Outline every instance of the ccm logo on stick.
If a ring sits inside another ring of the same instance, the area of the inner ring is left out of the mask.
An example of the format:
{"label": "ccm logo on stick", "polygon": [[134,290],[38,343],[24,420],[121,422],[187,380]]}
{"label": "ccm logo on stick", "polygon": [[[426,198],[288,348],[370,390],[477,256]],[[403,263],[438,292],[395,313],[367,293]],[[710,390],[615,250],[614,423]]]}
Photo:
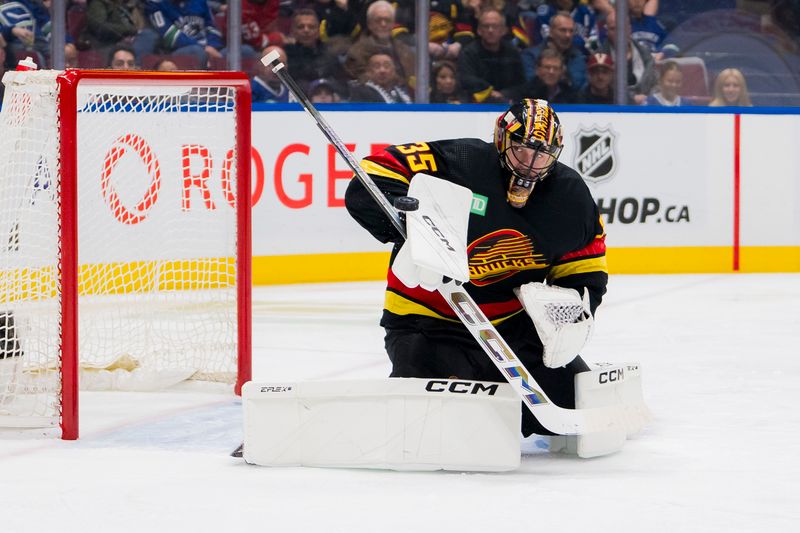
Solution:
{"label": "ccm logo on stick", "polygon": [[437,380],[431,380],[426,385],[425,389],[430,392],[444,392],[448,391],[452,393],[465,394],[479,394],[484,393],[491,396],[497,392],[498,388],[497,384],[486,385],[479,382],[459,381]]}

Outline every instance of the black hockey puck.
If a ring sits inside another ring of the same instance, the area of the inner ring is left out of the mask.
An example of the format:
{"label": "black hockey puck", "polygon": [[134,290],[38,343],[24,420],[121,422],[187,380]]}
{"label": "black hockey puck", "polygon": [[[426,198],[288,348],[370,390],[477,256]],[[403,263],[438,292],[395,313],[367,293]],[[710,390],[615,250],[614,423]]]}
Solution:
{"label": "black hockey puck", "polygon": [[416,211],[419,207],[419,203],[418,199],[411,197],[406,196],[397,197],[394,201],[394,206],[397,210],[405,212]]}

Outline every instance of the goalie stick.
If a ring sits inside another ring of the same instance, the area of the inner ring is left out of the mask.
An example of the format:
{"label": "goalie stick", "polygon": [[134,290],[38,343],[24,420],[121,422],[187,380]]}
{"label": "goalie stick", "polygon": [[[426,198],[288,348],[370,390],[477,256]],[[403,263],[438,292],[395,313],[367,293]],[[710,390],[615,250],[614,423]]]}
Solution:
{"label": "goalie stick", "polygon": [[[585,409],[567,409],[555,405],[546,394],[463,287],[451,280],[439,288],[439,292],[522,400],[524,404],[542,425],[551,432],[564,435],[593,433],[608,430],[625,424],[623,411],[619,406]],[[380,207],[401,235],[406,238],[406,230],[399,214],[377,186],[361,167],[344,144],[286,70],[277,51],[273,51],[261,58],[262,63],[273,71],[315,121],[317,126],[334,147]]]}

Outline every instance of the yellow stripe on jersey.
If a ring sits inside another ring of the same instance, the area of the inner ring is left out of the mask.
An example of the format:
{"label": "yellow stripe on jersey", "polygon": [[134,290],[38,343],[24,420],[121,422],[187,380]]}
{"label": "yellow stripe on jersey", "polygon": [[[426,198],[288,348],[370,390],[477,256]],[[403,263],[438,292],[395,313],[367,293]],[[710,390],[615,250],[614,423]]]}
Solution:
{"label": "yellow stripe on jersey", "polygon": [[553,266],[549,274],[549,279],[553,280],[566,277],[571,275],[595,272],[608,272],[607,261],[605,256],[584,259]]}
{"label": "yellow stripe on jersey", "polygon": [[[422,305],[412,301],[395,292],[387,290],[385,294],[384,308],[390,312],[397,315],[419,315],[431,317],[454,323],[460,323],[460,320],[446,317]],[[523,311],[524,310],[521,309],[501,318],[489,321],[495,326]]]}
{"label": "yellow stripe on jersey", "polygon": [[412,301],[395,292],[387,290],[385,295],[384,308],[392,313],[399,315],[421,315],[441,319],[452,322],[458,323],[459,320],[446,317],[422,305]]}
{"label": "yellow stripe on jersey", "polygon": [[375,175],[397,180],[407,185],[410,185],[409,179],[398,173],[376,163],[367,159],[362,159],[359,164],[363,170],[369,174]]}

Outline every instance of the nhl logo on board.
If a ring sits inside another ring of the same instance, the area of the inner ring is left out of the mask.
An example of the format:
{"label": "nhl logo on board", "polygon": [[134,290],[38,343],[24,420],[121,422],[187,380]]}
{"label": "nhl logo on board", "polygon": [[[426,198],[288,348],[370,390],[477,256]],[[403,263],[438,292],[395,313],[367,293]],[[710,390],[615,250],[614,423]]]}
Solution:
{"label": "nhl logo on board", "polygon": [[610,179],[616,171],[616,160],[615,145],[616,135],[610,127],[602,128],[595,125],[585,130],[582,126],[575,136],[576,150],[573,163],[575,168],[585,180],[591,183],[599,183]]}

